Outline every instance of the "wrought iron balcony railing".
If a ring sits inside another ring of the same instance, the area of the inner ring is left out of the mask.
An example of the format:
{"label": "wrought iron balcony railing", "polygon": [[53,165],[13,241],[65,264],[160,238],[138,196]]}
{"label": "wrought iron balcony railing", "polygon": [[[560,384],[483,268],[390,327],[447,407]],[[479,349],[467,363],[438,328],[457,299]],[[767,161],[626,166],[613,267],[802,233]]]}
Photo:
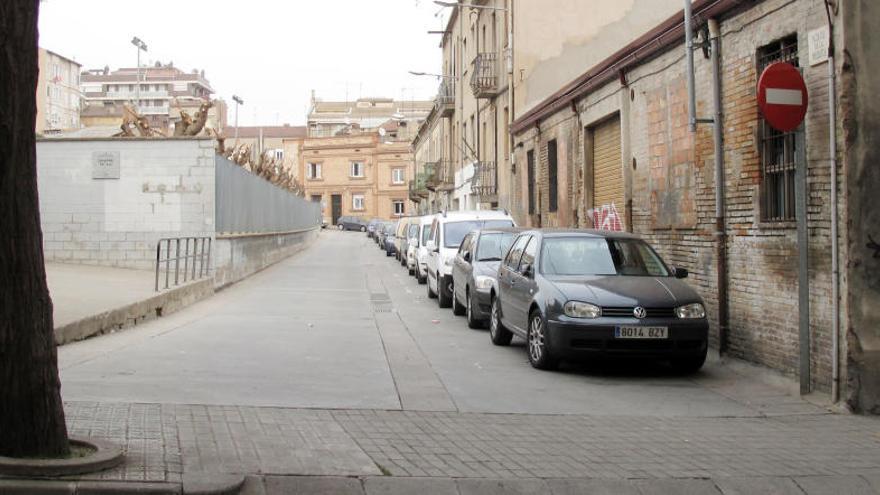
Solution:
{"label": "wrought iron balcony railing", "polygon": [[497,195],[497,171],[495,162],[487,161],[476,162],[471,188],[473,193],[476,194],[481,202],[489,202],[494,201]]}
{"label": "wrought iron balcony railing", "polygon": [[447,79],[440,84],[437,95],[435,98],[435,105],[442,118],[450,115],[454,112],[455,104],[455,81],[452,79]]}
{"label": "wrought iron balcony railing", "polygon": [[495,96],[499,92],[498,69],[498,58],[497,53],[487,52],[477,54],[473,62],[473,71],[470,82],[473,93],[476,98],[489,98]]}
{"label": "wrought iron balcony railing", "polygon": [[452,162],[445,160],[439,160],[430,163],[431,169],[431,175],[426,184],[428,189],[432,191],[448,191],[454,189],[455,184],[454,175],[454,166]]}

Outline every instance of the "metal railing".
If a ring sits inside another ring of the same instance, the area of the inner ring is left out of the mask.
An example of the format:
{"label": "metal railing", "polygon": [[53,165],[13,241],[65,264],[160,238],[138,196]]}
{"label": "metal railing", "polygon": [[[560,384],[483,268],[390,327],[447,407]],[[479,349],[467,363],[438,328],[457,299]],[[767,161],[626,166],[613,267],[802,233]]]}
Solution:
{"label": "metal railing", "polygon": [[446,80],[440,84],[437,95],[435,98],[435,106],[440,112],[442,117],[454,111],[455,99],[455,85],[454,80]]}
{"label": "metal railing", "polygon": [[474,193],[484,201],[492,201],[497,192],[497,181],[496,166],[495,162],[487,161],[476,162],[471,188]]}
{"label": "metal railing", "polygon": [[498,58],[497,53],[492,52],[478,53],[473,62],[473,71],[470,83],[473,92],[476,98],[484,98],[494,96],[498,91]]}
{"label": "metal railing", "polygon": [[164,283],[163,290],[208,276],[210,272],[212,237],[180,237],[178,238],[162,238],[157,242],[156,253],[155,278],[155,291],[160,291],[160,273],[164,271]]}

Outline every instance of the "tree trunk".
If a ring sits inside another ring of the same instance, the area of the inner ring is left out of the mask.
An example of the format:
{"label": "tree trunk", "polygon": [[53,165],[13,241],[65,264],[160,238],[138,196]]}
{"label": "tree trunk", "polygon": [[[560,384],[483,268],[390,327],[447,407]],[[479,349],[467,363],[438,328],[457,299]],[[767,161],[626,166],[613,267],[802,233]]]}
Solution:
{"label": "tree trunk", "polygon": [[70,452],[60,392],[56,347],[54,339],[52,305],[47,286],[43,256],[37,185],[35,131],[37,78],[38,74],[37,21],[39,0],[1,0],[0,5],[0,455],[15,457],[58,457]]}

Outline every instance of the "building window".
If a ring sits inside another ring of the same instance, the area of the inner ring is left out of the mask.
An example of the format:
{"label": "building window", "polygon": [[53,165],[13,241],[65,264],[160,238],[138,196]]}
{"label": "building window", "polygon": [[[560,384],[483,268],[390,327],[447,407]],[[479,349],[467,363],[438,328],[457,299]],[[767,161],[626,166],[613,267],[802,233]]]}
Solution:
{"label": "building window", "polygon": [[282,149],[275,149],[273,150],[275,159],[279,160],[283,160],[284,158],[284,150]]}
{"label": "building window", "polygon": [[405,214],[405,204],[403,200],[393,200],[393,207],[394,215],[397,216],[401,216]]}
{"label": "building window", "polygon": [[315,203],[321,203],[322,201],[322,195],[318,194],[313,194],[315,195],[311,195],[311,201]]}
{"label": "building window", "polygon": [[536,210],[535,185],[536,176],[535,171],[535,163],[534,150],[529,150],[527,153],[527,177],[528,199],[528,211],[529,215],[534,215]]}
{"label": "building window", "polygon": [[350,176],[354,178],[360,178],[364,177],[364,166],[363,162],[351,162],[351,171]]}
{"label": "building window", "polygon": [[[795,174],[798,151],[796,147],[796,136],[798,131],[782,132],[773,129],[762,117],[759,121],[761,166],[761,184],[760,188],[761,204],[761,217],[763,221],[789,221],[795,219]],[[798,54],[797,35],[792,35],[760,48],[757,55],[757,73],[761,74],[768,65],[777,62],[787,62],[799,67]]]}
{"label": "building window", "polygon": [[547,143],[548,171],[548,181],[549,185],[548,198],[548,212],[556,212],[558,208],[558,181],[557,170],[558,166],[557,161],[557,144],[556,140],[552,140]]}
{"label": "building window", "polygon": [[307,163],[307,178],[314,180],[321,179],[321,163]]}
{"label": "building window", "polygon": [[364,195],[352,195],[352,209],[357,211],[364,210],[365,206],[364,207],[365,202]]}
{"label": "building window", "polygon": [[405,181],[405,170],[401,168],[392,169],[392,184],[403,184]]}

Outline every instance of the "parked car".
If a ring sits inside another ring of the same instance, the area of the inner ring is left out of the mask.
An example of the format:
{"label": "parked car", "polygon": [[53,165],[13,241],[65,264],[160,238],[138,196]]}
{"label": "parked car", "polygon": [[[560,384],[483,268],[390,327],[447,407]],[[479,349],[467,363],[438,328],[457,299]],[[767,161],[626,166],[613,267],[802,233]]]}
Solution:
{"label": "parked car", "polygon": [[401,217],[398,222],[398,227],[396,233],[396,239],[395,243],[396,251],[396,260],[401,263],[402,267],[406,265],[405,257],[407,252],[407,250],[409,227],[414,217]]}
{"label": "parked car", "polygon": [[386,255],[387,256],[391,256],[396,254],[397,250],[395,242],[396,240],[395,235],[398,228],[398,222],[393,222],[386,225],[384,230],[383,241],[383,245]]}
{"label": "parked car", "polygon": [[472,210],[469,211],[444,212],[435,216],[432,222],[431,235],[429,242],[427,293],[429,298],[437,297],[440,307],[449,307],[452,302],[452,264],[464,237],[471,231],[484,228],[514,227],[515,223],[510,215],[506,211],[490,210]]}
{"label": "parked car", "polygon": [[367,224],[367,236],[370,238],[375,238],[377,228],[384,222],[381,219],[375,218],[370,220]]}
{"label": "parked car", "polygon": [[367,228],[367,224],[366,220],[360,217],[354,216],[341,216],[337,221],[337,228],[340,230],[358,231],[365,232]]}
{"label": "parked car", "polygon": [[680,371],[695,372],[705,363],[708,345],[708,323],[703,302],[699,295],[682,280],[688,273],[682,268],[670,268],[646,242],[634,235],[606,231],[564,230],[527,231],[519,235],[508,252],[498,271],[498,293],[491,296],[490,338],[495,345],[508,345],[514,334],[526,339],[529,360],[534,368],[553,369],[561,360],[580,359],[592,356],[634,356],[667,360]]}
{"label": "parked car", "polygon": [[404,258],[405,265],[407,268],[409,275],[415,276],[417,261],[417,254],[420,243],[420,227],[421,217],[412,217],[409,222],[406,245],[407,249]]}
{"label": "parked car", "polygon": [[497,275],[500,264],[517,235],[523,229],[511,228],[491,229],[487,228],[471,232],[466,235],[453,262],[452,273],[453,299],[452,303],[454,315],[467,315],[467,323],[470,328],[483,328],[488,318],[491,306],[491,294],[497,291]]}
{"label": "parked car", "polygon": [[425,284],[427,281],[427,262],[429,254],[427,246],[427,242],[430,237],[432,223],[435,215],[427,215],[419,218],[418,224],[419,232],[419,240],[418,247],[416,251],[415,268],[415,276],[419,284]]}

